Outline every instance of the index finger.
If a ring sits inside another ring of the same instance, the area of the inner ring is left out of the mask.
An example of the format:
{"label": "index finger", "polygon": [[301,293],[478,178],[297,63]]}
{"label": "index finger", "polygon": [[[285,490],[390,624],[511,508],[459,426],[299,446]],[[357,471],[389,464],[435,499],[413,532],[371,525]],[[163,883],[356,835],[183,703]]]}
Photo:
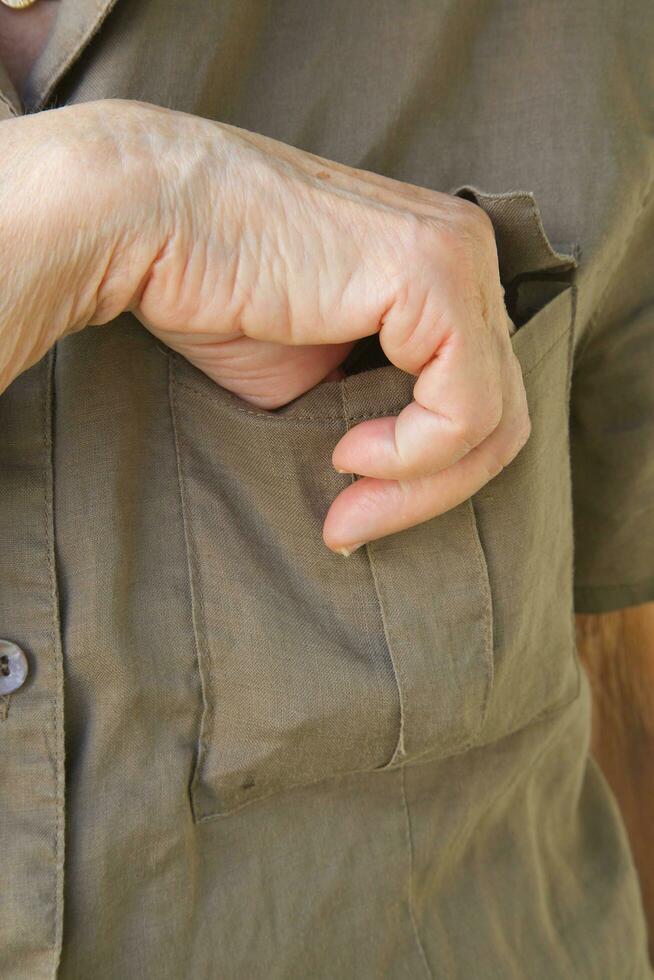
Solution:
{"label": "index finger", "polygon": [[498,425],[502,416],[504,379],[501,353],[490,329],[460,330],[447,335],[433,357],[422,370],[414,387],[414,400],[395,417],[367,420],[350,429],[337,444],[332,455],[333,465],[339,470],[382,479],[405,479],[437,472],[451,466],[483,441]]}

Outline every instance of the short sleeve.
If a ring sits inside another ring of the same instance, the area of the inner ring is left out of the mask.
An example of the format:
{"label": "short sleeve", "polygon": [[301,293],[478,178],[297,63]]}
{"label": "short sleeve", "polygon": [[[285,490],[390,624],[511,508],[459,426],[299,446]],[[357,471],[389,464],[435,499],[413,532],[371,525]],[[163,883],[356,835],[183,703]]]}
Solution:
{"label": "short sleeve", "polygon": [[599,306],[576,352],[571,389],[571,450],[575,547],[575,611],[582,613],[601,613],[654,600],[654,211],[651,191],[646,204],[640,211],[626,248],[613,271]]}

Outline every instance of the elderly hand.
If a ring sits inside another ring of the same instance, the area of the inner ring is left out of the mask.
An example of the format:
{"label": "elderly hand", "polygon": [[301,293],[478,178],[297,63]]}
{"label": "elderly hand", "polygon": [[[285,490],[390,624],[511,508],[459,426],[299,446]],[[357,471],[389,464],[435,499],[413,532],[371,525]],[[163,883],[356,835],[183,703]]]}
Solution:
{"label": "elderly hand", "polygon": [[[530,426],[520,368],[512,350],[492,228],[483,211],[461,199],[337,164],[270,139],[229,126],[144,104],[116,101],[86,108],[102,131],[94,137],[114,175],[99,194],[110,230],[107,257],[86,301],[58,335],[91,323],[103,323],[129,308],[150,331],[224,387],[258,406],[273,410],[334,374],[355,340],[376,333],[390,362],[417,377],[412,402],[395,417],[365,421],[348,431],[335,446],[332,461],[335,468],[361,476],[336,498],[327,514],[323,534],[328,547],[346,554],[358,545],[435,517],[471,496],[513,459],[528,438]],[[93,128],[87,123],[81,137],[88,154],[94,146]]]}

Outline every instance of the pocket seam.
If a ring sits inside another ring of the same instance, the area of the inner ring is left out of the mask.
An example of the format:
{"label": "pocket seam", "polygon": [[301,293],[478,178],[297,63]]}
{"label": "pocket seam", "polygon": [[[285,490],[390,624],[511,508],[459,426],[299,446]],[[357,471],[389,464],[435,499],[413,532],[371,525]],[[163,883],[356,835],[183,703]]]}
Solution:
{"label": "pocket seam", "polygon": [[[333,423],[335,427],[343,424],[343,414],[318,415],[299,413],[289,417],[255,409],[247,409],[238,404],[233,403],[225,406],[230,410],[239,414],[252,416],[270,423],[274,423],[286,426],[301,425],[305,422],[328,422]],[[388,406],[378,413],[367,413],[363,415],[349,415],[350,421],[363,421],[375,418],[379,418],[398,413],[405,407],[405,402],[396,405]],[[215,406],[211,393],[201,384],[197,384],[177,378],[175,383],[177,387],[185,388],[211,402]],[[181,355],[171,352],[170,359],[175,362],[183,359]],[[228,395],[232,394],[216,382],[211,382],[215,387]],[[397,372],[401,370],[393,365],[389,365],[377,370],[393,369]],[[347,385],[348,377],[334,384]],[[351,377],[361,377],[357,374]],[[308,391],[315,391],[315,387]]]}
{"label": "pocket seam", "polygon": [[528,367],[528,369],[523,372],[523,378],[529,377],[539,366],[554,350],[561,342],[567,338],[569,339],[568,335],[572,332],[572,325],[569,321],[566,326],[553,342],[538,358],[535,362]]}
{"label": "pocket seam", "polygon": [[483,624],[485,660],[487,671],[487,681],[484,699],[481,707],[479,723],[475,730],[463,744],[463,751],[472,746],[483,728],[486,718],[494,685],[495,663],[494,634],[494,604],[490,578],[490,571],[479,529],[479,523],[475,507],[474,496],[467,499],[470,520],[476,543],[475,558],[480,576],[483,583],[485,605],[487,613]]}
{"label": "pocket seam", "polygon": [[[570,443],[569,420],[573,363],[573,355],[576,327],[578,288],[576,282],[569,285],[570,301],[570,311],[564,328],[556,339],[525,373],[523,377],[528,377],[563,340],[567,340],[566,366],[567,379],[566,384],[566,396],[568,419],[566,430],[566,437],[568,460],[570,459]],[[572,640],[568,655],[572,657],[576,675],[576,685],[571,694],[567,695],[540,711],[524,725],[520,725],[507,734],[521,730],[539,722],[571,705],[579,699],[581,692],[581,668],[575,641],[574,602],[574,554],[570,570],[569,590],[570,604],[568,612],[570,619]],[[491,744],[498,740],[492,740]]]}
{"label": "pocket seam", "polygon": [[[197,576],[198,559],[188,515],[188,497],[178,424],[177,388],[184,388],[211,402],[211,392],[179,378],[177,369],[181,356],[172,351],[169,359],[169,393],[187,559],[194,639],[202,697],[202,708],[197,747],[189,788],[191,807],[196,823],[228,816],[253,803],[263,801],[289,789],[306,787],[331,779],[388,770],[429,760],[431,756],[441,757],[442,748],[430,747],[407,758],[404,742],[405,721],[404,698],[401,675],[389,638],[386,616],[377,581],[377,569],[370,547],[365,546],[384,632],[384,639],[394,674],[400,709],[400,726],[396,746],[390,761],[381,766],[327,773],[309,782],[292,783],[234,807],[204,809],[199,802],[197,793],[201,791],[201,773],[213,707],[209,704],[207,671],[211,658],[202,641],[201,628],[205,615],[201,584]],[[472,521],[478,542],[475,559],[478,569],[484,572],[485,605],[490,608],[490,658],[488,654],[489,617],[484,617],[485,653],[484,660],[488,677],[479,722],[465,740],[451,745],[442,758],[448,758],[465,752],[479,744],[478,740],[487,714],[493,688],[494,652],[492,623],[493,605],[488,566],[479,534],[473,499],[468,497],[468,517]],[[226,409],[286,425],[300,425],[304,422],[320,421],[340,424],[380,417],[394,413],[394,409],[385,408],[384,413],[349,416],[347,406],[347,378],[340,382],[343,407],[342,416],[298,415],[292,418],[275,417],[255,410],[251,411],[234,404],[226,405]],[[566,327],[526,370],[525,377],[533,373],[561,342],[568,336],[568,400],[570,392],[573,337],[576,306],[576,287],[572,285],[571,308]],[[577,670],[576,690],[564,699],[547,707],[524,725],[517,726],[515,731],[521,730],[565,708],[580,696],[581,680],[578,658],[574,657]]]}
{"label": "pocket seam", "polygon": [[518,724],[494,738],[487,741],[473,741],[457,747],[446,756],[440,756],[437,749],[431,749],[427,750],[419,756],[412,757],[402,764],[411,767],[414,763],[418,765],[444,761],[461,755],[470,750],[489,748],[521,732],[527,731],[534,726],[562,713],[579,699],[581,692],[581,677],[579,660],[576,654],[576,647],[573,641],[568,655],[572,656],[577,669],[576,673],[577,684],[573,692],[543,710],[524,724]]}
{"label": "pocket seam", "polygon": [[208,696],[208,680],[206,676],[206,667],[208,659],[208,651],[204,649],[201,639],[202,631],[200,627],[205,621],[204,605],[200,583],[197,577],[196,569],[198,561],[189,521],[185,473],[180,444],[180,436],[177,421],[177,408],[176,389],[178,382],[175,369],[176,365],[174,358],[169,358],[169,378],[168,389],[177,469],[178,483],[186,552],[194,646],[202,700],[202,705],[196,753],[188,788],[190,804],[195,821],[200,822],[208,816],[202,812],[196,796],[200,781],[200,771],[205,752],[205,744],[207,736],[208,720],[212,710]]}
{"label": "pocket seam", "polygon": [[[574,603],[573,583],[574,579],[574,558],[571,563],[569,588],[570,604],[568,612],[570,619],[572,641],[567,655],[571,657],[575,668],[576,684],[572,692],[564,696],[552,704],[546,706],[525,723],[516,725],[513,729],[487,742],[483,740],[472,744],[470,748],[481,747],[494,744],[502,739],[525,729],[567,708],[579,699],[581,692],[581,668],[575,642]],[[522,375],[527,378],[563,341],[567,339],[566,366],[567,381],[566,386],[566,399],[569,414],[572,377],[574,342],[575,337],[578,287],[574,282],[570,287],[570,311],[565,327],[555,340],[529,369]],[[566,439],[569,460],[570,447],[569,424],[566,429],[567,434]],[[483,727],[477,734],[482,735]]]}
{"label": "pocket seam", "polygon": [[479,744],[466,742],[444,756],[438,755],[436,749],[431,749],[396,764],[392,768],[388,765],[374,768],[361,768],[338,772],[329,773],[307,782],[290,783],[281,789],[276,789],[251,801],[245,801],[232,808],[221,811],[215,810],[195,817],[197,824],[205,823],[228,818],[240,811],[257,803],[261,803],[288,791],[308,789],[329,781],[342,781],[359,776],[373,776],[401,771],[415,767],[446,762],[476,748],[484,749],[500,742],[522,731],[526,731],[538,723],[545,721],[550,717],[562,713],[578,699],[581,691],[581,682],[576,692],[564,702],[556,704],[524,725],[517,726],[491,742]]}
{"label": "pocket seam", "polygon": [[475,560],[483,585],[485,607],[487,612],[482,629],[484,638],[484,662],[487,677],[484,695],[477,725],[463,740],[454,742],[446,748],[429,746],[419,752],[406,755],[397,761],[394,755],[391,761],[386,766],[378,767],[376,771],[382,771],[407,765],[412,765],[427,757],[433,756],[435,760],[447,759],[453,756],[462,754],[475,746],[481,732],[487,716],[494,684],[494,678],[493,601],[489,569],[482,543],[472,497],[468,498],[465,502],[469,522],[476,542],[475,553]]}
{"label": "pocket seam", "polygon": [[[397,741],[390,759],[387,763],[377,768],[384,769],[393,767],[397,758],[403,758],[405,754],[404,742],[405,714],[404,696],[398,664],[394,655],[390,640],[386,612],[378,585],[378,571],[373,556],[370,542],[366,542],[365,549],[383,629],[385,646],[393,669],[393,675],[398,696],[400,717]],[[357,418],[349,415],[347,393],[346,379],[341,380],[342,416],[347,430],[349,430],[349,423]],[[356,481],[353,473],[350,478],[351,484]]]}
{"label": "pocket seam", "polygon": [[[493,686],[489,686],[481,723],[472,737],[441,756],[439,747],[431,747],[405,761],[403,765],[411,766],[435,762],[461,755],[472,749],[492,746],[513,735],[562,712],[579,700],[582,688],[581,667],[574,638],[574,610],[572,589],[570,591],[572,603],[569,610],[571,624],[572,640],[566,656],[572,657],[576,678],[576,685],[572,691],[553,703],[548,705],[523,724],[518,724],[509,730],[487,741],[483,740],[483,726],[486,718]],[[578,288],[576,284],[570,284],[570,311],[563,330],[522,376],[527,378],[566,338],[567,342],[567,377],[566,396],[569,407],[571,389],[574,345],[576,322]],[[491,608],[493,608],[492,588],[490,584],[490,576],[480,535],[479,544],[483,561],[486,566]],[[494,667],[494,645],[491,633],[491,644],[492,666]],[[468,501],[474,514],[474,495]],[[475,515],[475,527],[478,533],[478,526]],[[571,572],[573,578],[574,572],[572,567]]]}
{"label": "pocket seam", "polygon": [[[256,418],[271,424],[279,424],[285,426],[301,426],[305,423],[319,422],[332,423],[335,427],[343,422],[343,414],[322,414],[300,413],[288,417],[254,408],[248,409],[239,404],[232,403],[224,407],[234,412]],[[367,412],[362,415],[347,415],[347,421],[356,422],[385,417],[397,414],[407,405],[403,402],[385,408],[378,412]],[[175,377],[175,386],[184,388],[215,404],[211,392],[207,391],[203,384]],[[568,331],[569,324],[554,340],[550,346],[540,354],[537,360],[523,373],[524,378],[532,373],[566,335]],[[186,359],[176,352],[168,350],[169,359],[177,366],[179,362]],[[336,382],[341,386],[341,391],[345,393],[349,377],[360,377],[361,372]],[[530,326],[529,320],[514,333],[516,341]],[[216,382],[211,382],[218,390],[235,399],[239,398]],[[387,365],[374,370],[402,370],[393,365]],[[549,304],[534,314],[534,318],[544,312]],[[573,289],[572,285],[568,288]]]}

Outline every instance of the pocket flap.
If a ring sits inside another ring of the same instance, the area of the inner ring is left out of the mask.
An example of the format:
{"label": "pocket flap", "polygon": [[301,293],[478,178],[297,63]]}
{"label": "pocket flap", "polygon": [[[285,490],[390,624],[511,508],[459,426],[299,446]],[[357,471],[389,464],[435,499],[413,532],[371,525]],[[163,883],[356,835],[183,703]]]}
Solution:
{"label": "pocket flap", "polygon": [[571,272],[578,267],[576,257],[569,252],[560,250],[571,247],[566,245],[556,247],[552,245],[545,231],[538,206],[533,193],[526,191],[512,191],[500,193],[489,193],[472,186],[465,185],[456,189],[452,194],[473,202],[483,209],[490,218],[494,228],[497,246],[501,281],[505,286],[523,275],[562,273]]}

